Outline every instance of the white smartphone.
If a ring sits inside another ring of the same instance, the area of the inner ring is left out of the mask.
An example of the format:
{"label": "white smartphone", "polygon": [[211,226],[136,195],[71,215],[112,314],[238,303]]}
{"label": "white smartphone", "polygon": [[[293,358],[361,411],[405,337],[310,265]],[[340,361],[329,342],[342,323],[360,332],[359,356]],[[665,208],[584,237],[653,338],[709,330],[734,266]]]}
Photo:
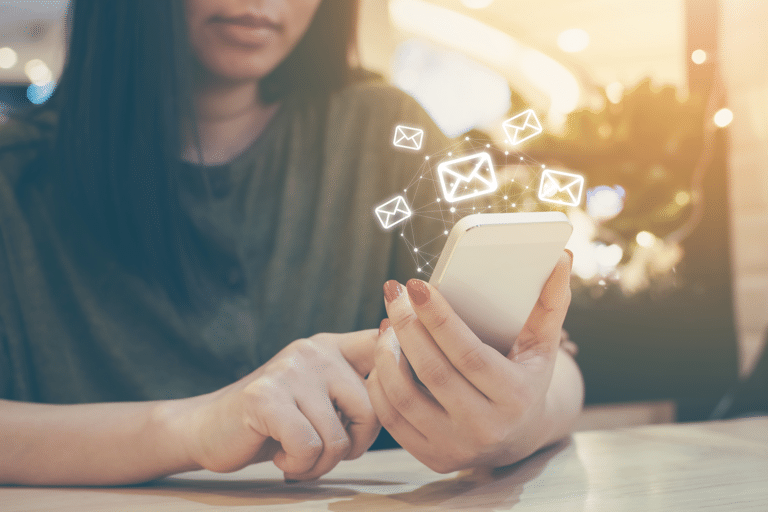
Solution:
{"label": "white smartphone", "polygon": [[455,311],[480,339],[506,355],[526,322],[572,233],[572,225],[563,212],[535,212],[531,213],[500,213],[474,214],[464,217],[454,225],[429,282],[446,298]]}

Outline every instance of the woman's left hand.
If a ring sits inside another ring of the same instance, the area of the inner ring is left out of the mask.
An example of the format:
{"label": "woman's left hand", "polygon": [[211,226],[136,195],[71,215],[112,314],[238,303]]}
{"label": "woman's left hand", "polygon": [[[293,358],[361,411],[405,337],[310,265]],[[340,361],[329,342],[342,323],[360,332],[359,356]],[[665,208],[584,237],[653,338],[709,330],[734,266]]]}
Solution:
{"label": "woman's left hand", "polygon": [[[388,318],[383,321],[377,345],[374,368],[366,381],[372,405],[381,423],[404,448],[433,470],[444,473],[475,466],[502,466],[516,462],[555,440],[551,436],[559,429],[553,425],[547,398],[558,352],[562,326],[571,297],[569,282],[571,258],[564,252],[507,357],[478,339],[433,286],[413,278],[405,287],[393,280],[385,284],[385,296]],[[421,382],[415,380],[410,367]]]}

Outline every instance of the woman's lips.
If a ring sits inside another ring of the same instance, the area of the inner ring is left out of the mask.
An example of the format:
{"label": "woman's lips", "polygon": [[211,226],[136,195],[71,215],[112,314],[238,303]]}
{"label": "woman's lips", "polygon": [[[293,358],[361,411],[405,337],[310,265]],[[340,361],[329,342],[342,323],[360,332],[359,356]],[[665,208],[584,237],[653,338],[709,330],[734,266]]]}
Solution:
{"label": "woman's lips", "polygon": [[261,47],[274,37],[277,32],[281,30],[281,26],[266,17],[251,15],[244,15],[236,17],[216,17],[211,20],[217,28],[220,35],[227,43],[238,46],[255,47]]}

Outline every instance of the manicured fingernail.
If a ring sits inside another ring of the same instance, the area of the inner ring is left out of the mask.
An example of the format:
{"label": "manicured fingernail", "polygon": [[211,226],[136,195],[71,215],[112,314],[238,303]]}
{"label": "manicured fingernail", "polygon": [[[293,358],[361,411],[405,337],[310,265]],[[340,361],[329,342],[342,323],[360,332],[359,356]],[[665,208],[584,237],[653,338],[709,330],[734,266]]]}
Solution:
{"label": "manicured fingernail", "polygon": [[406,288],[413,303],[418,306],[421,306],[429,300],[430,294],[426,283],[417,279],[412,279],[407,282]]}
{"label": "manicured fingernail", "polygon": [[390,326],[390,319],[386,318],[381,321],[379,329],[379,335],[383,334]]}
{"label": "manicured fingernail", "polygon": [[388,304],[400,296],[401,292],[401,286],[398,282],[394,280],[389,280],[384,285],[384,293],[385,299]]}

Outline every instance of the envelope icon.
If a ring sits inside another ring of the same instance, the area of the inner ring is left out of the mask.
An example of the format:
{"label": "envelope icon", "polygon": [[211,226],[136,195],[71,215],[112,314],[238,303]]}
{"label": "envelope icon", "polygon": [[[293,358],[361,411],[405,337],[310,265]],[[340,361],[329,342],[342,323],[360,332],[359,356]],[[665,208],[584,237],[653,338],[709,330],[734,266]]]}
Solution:
{"label": "envelope icon", "polygon": [[407,149],[417,150],[421,149],[424,136],[424,132],[422,129],[410,127],[403,125],[398,125],[395,130],[394,140],[393,142],[394,146]]}
{"label": "envelope icon", "polygon": [[584,177],[576,174],[569,173],[545,169],[542,175],[538,196],[541,201],[570,206],[578,206],[581,201],[582,194],[584,187]]}
{"label": "envelope icon", "polygon": [[438,175],[444,198],[449,202],[455,202],[491,193],[498,189],[498,184],[490,155],[485,152],[479,153],[444,162],[438,165]]}
{"label": "envelope icon", "polygon": [[514,116],[503,123],[503,128],[511,144],[516,145],[541,133],[542,129],[541,125],[535,113],[532,109],[528,109]]}
{"label": "envelope icon", "polygon": [[375,213],[384,229],[389,229],[407,220],[412,214],[405,200],[402,196],[398,196],[375,208]]}

